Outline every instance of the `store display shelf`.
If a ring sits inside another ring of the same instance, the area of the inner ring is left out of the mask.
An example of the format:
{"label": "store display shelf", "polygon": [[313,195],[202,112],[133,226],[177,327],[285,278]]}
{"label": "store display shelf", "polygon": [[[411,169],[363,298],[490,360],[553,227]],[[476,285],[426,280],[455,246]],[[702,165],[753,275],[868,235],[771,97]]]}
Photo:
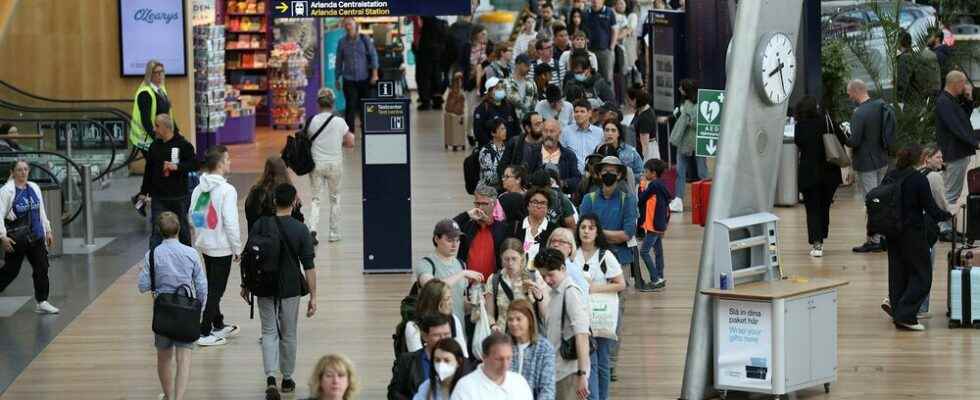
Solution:
{"label": "store display shelf", "polygon": [[264,13],[256,12],[252,13],[248,12],[241,13],[243,12],[230,12],[225,15],[232,16],[263,16],[266,14]]}
{"label": "store display shelf", "polygon": [[229,51],[265,51],[269,50],[265,47],[258,47],[256,48],[227,48],[224,50]]}
{"label": "store display shelf", "polygon": [[246,34],[264,34],[268,32],[264,30],[232,30],[228,29],[227,33]]}
{"label": "store display shelf", "polygon": [[234,71],[263,71],[269,69],[266,65],[261,67],[228,67],[227,70]]}

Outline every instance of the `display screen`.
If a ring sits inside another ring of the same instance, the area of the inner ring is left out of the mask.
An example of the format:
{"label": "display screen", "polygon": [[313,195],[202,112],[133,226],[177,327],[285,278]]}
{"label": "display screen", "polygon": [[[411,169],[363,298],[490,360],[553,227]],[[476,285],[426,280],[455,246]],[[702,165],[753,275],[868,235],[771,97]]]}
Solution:
{"label": "display screen", "polygon": [[121,72],[123,76],[144,76],[146,63],[150,60],[157,60],[163,63],[168,76],[186,76],[185,29],[185,13],[183,0],[119,0],[121,59]]}

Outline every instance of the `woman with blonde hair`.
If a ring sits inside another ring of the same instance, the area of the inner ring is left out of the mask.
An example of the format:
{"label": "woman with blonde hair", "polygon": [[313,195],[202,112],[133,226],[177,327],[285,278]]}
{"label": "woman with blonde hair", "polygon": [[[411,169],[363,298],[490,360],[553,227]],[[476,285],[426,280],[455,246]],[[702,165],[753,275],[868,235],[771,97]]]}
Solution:
{"label": "woman with blonde hair", "polygon": [[525,299],[519,299],[512,302],[506,314],[507,331],[513,339],[513,357],[511,363],[510,370],[523,376],[527,381],[536,400],[550,400],[555,399],[555,376],[556,352],[554,348],[544,335],[539,334],[536,314],[532,304]]}
{"label": "woman with blonde hair", "polygon": [[316,364],[309,383],[311,397],[305,400],[348,400],[353,399],[359,388],[354,369],[350,360],[345,356],[338,354],[329,354],[322,357]]}
{"label": "woman with blonde hair", "polygon": [[461,346],[465,358],[469,357],[466,347],[467,342],[463,323],[460,318],[453,314],[453,297],[451,288],[441,279],[431,279],[420,288],[415,313],[417,320],[405,322],[404,334],[407,352],[414,352],[423,348],[421,324],[421,317],[430,314],[439,314],[451,320],[451,335]]}
{"label": "woman with blonde hair", "polygon": [[573,280],[575,284],[579,286],[587,296],[590,288],[589,281],[586,277],[583,267],[575,262],[575,257],[577,250],[575,235],[572,230],[562,227],[554,230],[548,240],[548,248],[552,248],[560,251],[565,257],[565,265],[567,273]]}
{"label": "woman with blonde hair", "polygon": [[[156,60],[149,60],[146,65],[144,78],[137,90],[134,99],[129,137],[130,144],[144,153],[148,150],[155,137],[154,121],[157,115],[164,114],[171,114],[171,103],[165,87],[165,69],[163,64]],[[174,132],[179,132],[175,125]]]}
{"label": "woman with blonde hair", "polygon": [[547,292],[546,285],[538,271],[528,269],[522,241],[515,238],[508,238],[500,245],[500,257],[502,268],[488,277],[488,286],[484,294],[486,302],[487,312],[491,318],[491,329],[502,330],[506,326],[508,309],[512,302],[523,299],[537,305],[542,302]]}

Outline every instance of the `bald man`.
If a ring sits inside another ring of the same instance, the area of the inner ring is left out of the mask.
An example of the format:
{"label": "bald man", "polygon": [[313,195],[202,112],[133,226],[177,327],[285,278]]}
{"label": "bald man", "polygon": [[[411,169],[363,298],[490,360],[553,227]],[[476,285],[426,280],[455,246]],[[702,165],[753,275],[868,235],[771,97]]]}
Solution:
{"label": "bald man", "polygon": [[[857,181],[862,197],[881,184],[888,167],[888,155],[882,139],[882,125],[885,103],[880,99],[870,99],[867,86],[862,80],[854,79],[847,86],[847,95],[857,106],[850,121],[851,129],[851,135],[848,139],[846,144],[853,149],[853,167],[856,172]],[[856,253],[881,252],[885,250],[881,235],[869,233],[865,243],[852,249]]]}
{"label": "bald man", "polygon": [[967,83],[966,77],[961,71],[951,71],[946,76],[946,85],[936,102],[936,125],[937,143],[943,155],[946,166],[944,178],[946,187],[946,200],[951,207],[955,207],[963,189],[963,183],[972,158],[980,142],[980,134],[972,128],[970,117],[974,107],[973,98],[973,86]]}
{"label": "bald man", "polygon": [[[198,169],[194,148],[180,133],[174,131],[173,120],[169,114],[160,114],[155,117],[154,128],[157,137],[149,146],[141,188],[138,197],[150,199],[151,220],[156,221],[159,214],[169,211],[178,215],[181,226],[179,236],[181,243],[191,246],[191,230],[187,217],[189,207],[190,193],[188,187],[188,173]],[[149,241],[150,250],[160,244],[163,239],[158,229],[152,229]]]}

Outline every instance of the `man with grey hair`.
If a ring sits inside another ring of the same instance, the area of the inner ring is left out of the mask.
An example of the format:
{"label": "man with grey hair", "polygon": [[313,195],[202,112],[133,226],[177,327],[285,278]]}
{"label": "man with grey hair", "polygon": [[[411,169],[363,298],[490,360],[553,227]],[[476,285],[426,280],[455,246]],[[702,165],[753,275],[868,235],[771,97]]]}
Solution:
{"label": "man with grey hair", "polygon": [[967,83],[965,74],[959,71],[952,71],[947,74],[945,87],[938,97],[936,104],[936,140],[946,165],[944,177],[945,185],[945,196],[948,203],[951,207],[955,207],[963,189],[963,184],[973,156],[980,142],[980,135],[971,127],[970,116],[974,108],[973,93],[973,86]]}
{"label": "man with grey hair", "polygon": [[[179,216],[181,227],[179,234],[180,242],[187,246],[191,245],[190,225],[187,216],[190,197],[188,181],[188,174],[198,169],[194,148],[180,133],[174,132],[174,124],[170,114],[158,114],[154,121],[154,130],[156,137],[147,150],[145,166],[141,188],[137,198],[145,200],[150,199],[150,219],[155,222],[159,215],[168,210]],[[152,248],[161,243],[163,239],[158,229],[152,229],[148,247]]]}
{"label": "man with grey hair", "polygon": [[506,238],[505,224],[493,217],[497,199],[497,190],[493,187],[480,184],[475,190],[473,208],[456,216],[452,219],[459,225],[462,232],[457,258],[461,261],[466,263],[467,269],[479,272],[487,279],[494,272],[498,269],[497,255],[499,247]]}
{"label": "man with grey hair", "polygon": [[[853,149],[853,167],[856,172],[858,187],[863,198],[873,189],[881,184],[888,167],[888,155],[883,139],[883,122],[886,104],[880,99],[871,99],[868,92],[868,87],[863,81],[856,79],[849,82],[847,86],[847,95],[857,106],[850,121],[851,133],[846,144]],[[882,242],[883,236],[869,233],[865,243],[852,249],[855,252],[861,253],[872,252],[881,252],[885,250],[885,246]]]}

